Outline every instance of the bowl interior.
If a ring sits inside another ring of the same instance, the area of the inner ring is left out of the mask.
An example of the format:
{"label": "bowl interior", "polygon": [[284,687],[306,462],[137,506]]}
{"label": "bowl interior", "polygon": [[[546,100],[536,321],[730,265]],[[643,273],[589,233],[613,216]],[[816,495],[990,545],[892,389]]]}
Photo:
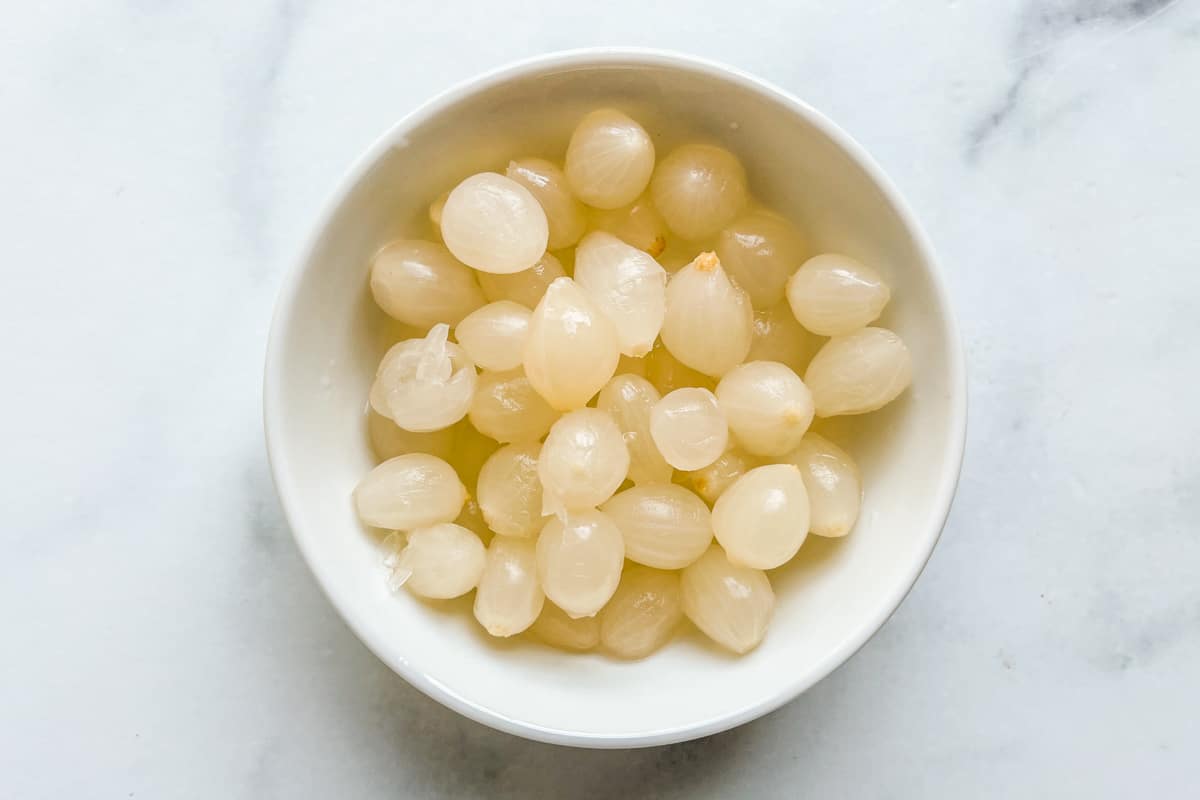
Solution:
{"label": "bowl interior", "polygon": [[[827,124],[789,100],[742,78],[707,66],[650,58],[551,62],[493,76],[419,110],[360,163],[282,302],[275,326],[266,387],[268,428],[277,485],[298,541],[322,585],[356,632],[380,657],[425,692],[484,722],[534,738],[601,745],[649,744],[709,733],[768,711],[805,689],[850,655],[894,609],[928,557],[943,521],[960,458],[963,419],[957,341],[928,257],[893,200]],[[573,123],[587,110],[606,103],[625,109],[652,132],[661,158],[682,134],[721,142],[743,158],[756,196],[801,223],[821,249],[846,252],[878,267],[893,286],[893,303],[880,323],[901,333],[915,355],[914,387],[884,411],[845,423],[820,425],[859,460],[867,492],[858,527],[844,540],[809,538],[794,562],[770,574],[779,599],[775,619],[763,645],[743,658],[728,657],[692,631],[647,660],[627,664],[598,655],[565,655],[523,640],[495,642],[482,633],[469,614],[470,598],[445,604],[425,603],[385,588],[377,539],[356,521],[350,492],[373,463],[365,435],[365,393],[391,328],[370,300],[366,278],[370,254],[395,234],[426,235],[428,202],[467,175],[485,169],[502,171],[509,157],[530,153],[561,159]]]}

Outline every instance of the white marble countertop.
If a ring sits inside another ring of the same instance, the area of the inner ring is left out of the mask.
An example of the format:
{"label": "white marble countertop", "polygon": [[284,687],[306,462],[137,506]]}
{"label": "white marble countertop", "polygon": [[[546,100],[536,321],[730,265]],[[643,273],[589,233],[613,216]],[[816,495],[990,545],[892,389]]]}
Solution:
{"label": "white marble countertop", "polygon": [[[1200,739],[1200,146],[1200,1],[1110,0],[728,3],[614,1],[588,21],[571,4],[445,0],[426,8],[386,2],[85,3],[10,6],[0,45],[4,146],[0,153],[3,509],[0,795],[14,797],[885,797],[1179,796],[1193,790]],[[260,371],[273,298],[323,197],[352,158],[396,117],[446,85],[513,58],[566,47],[616,43],[675,48],[729,62],[785,86],[832,116],[879,158],[924,219],[945,263],[970,356],[971,428],[961,488],[942,542],[916,588],[886,628],[841,670],[783,710],[733,732],[692,743],[633,752],[575,751],[521,741],[465,721],[411,689],[362,647],[326,602],[292,544],[270,484],[260,426]]]}

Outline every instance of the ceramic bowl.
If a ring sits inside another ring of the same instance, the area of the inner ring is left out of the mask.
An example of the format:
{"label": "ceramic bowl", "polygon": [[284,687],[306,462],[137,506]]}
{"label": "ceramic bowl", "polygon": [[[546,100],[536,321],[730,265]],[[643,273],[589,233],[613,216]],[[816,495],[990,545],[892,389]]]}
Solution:
{"label": "ceramic bowl", "polygon": [[[824,116],[786,92],[734,69],[683,55],[642,50],[602,49],[551,54],[490,72],[444,92],[402,119],[362,155],[334,190],[280,296],[270,335],[264,387],[267,443],[277,491],[302,554],[337,610],[364,643],[405,680],[455,711],[494,728],[537,740],[586,747],[634,747],[676,742],[721,731],[768,713],[799,695],[844,662],[881,627],[917,579],[940,535],[959,476],[965,433],[964,360],[947,294],[926,235],[892,184],[862,148]],[[360,526],[351,501],[352,489],[374,464],[365,433],[365,395],[390,330],[367,290],[368,261],[375,250],[395,235],[423,230],[429,201],[473,171],[501,169],[516,154],[562,154],[573,125],[585,111],[604,104],[622,107],[652,132],[661,157],[682,135],[719,141],[743,158],[753,192],[764,202],[801,222],[819,249],[845,252],[878,267],[892,287],[893,300],[880,323],[902,335],[914,357],[913,388],[881,412],[823,426],[858,459],[866,489],[860,520],[851,535],[834,541],[810,536],[794,561],[770,574],[778,598],[774,619],[762,645],[742,658],[725,654],[692,630],[644,661],[624,662],[598,654],[565,654],[526,640],[489,640],[470,615],[470,598],[438,606],[386,588],[377,536]]]}

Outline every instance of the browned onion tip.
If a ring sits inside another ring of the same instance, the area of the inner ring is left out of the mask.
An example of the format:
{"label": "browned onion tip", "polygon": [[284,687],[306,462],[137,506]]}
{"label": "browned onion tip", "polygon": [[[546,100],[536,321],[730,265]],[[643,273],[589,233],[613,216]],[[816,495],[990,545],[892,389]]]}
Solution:
{"label": "browned onion tip", "polygon": [[731,282],[713,253],[703,253],[672,276],[667,286],[665,315],[661,331],[662,342],[672,355],[686,366],[712,377],[719,377],[743,361],[749,351],[753,336],[753,310],[746,294]]}

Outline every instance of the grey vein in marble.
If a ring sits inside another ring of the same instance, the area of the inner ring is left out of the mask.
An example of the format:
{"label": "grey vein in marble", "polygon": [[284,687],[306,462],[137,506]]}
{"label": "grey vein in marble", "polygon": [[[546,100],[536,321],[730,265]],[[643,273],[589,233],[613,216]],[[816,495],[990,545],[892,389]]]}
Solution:
{"label": "grey vein in marble", "polygon": [[1054,52],[1066,36],[1083,28],[1100,24],[1121,26],[1109,41],[1128,35],[1142,25],[1166,11],[1181,0],[1125,0],[1119,3],[1108,0],[1059,0],[1055,2],[1033,0],[1022,13],[1018,30],[1012,45],[1014,55],[1012,62],[1016,69],[1001,100],[994,104],[968,132],[966,146],[968,161],[977,161],[990,140],[1019,112],[1030,81],[1052,66]]}

